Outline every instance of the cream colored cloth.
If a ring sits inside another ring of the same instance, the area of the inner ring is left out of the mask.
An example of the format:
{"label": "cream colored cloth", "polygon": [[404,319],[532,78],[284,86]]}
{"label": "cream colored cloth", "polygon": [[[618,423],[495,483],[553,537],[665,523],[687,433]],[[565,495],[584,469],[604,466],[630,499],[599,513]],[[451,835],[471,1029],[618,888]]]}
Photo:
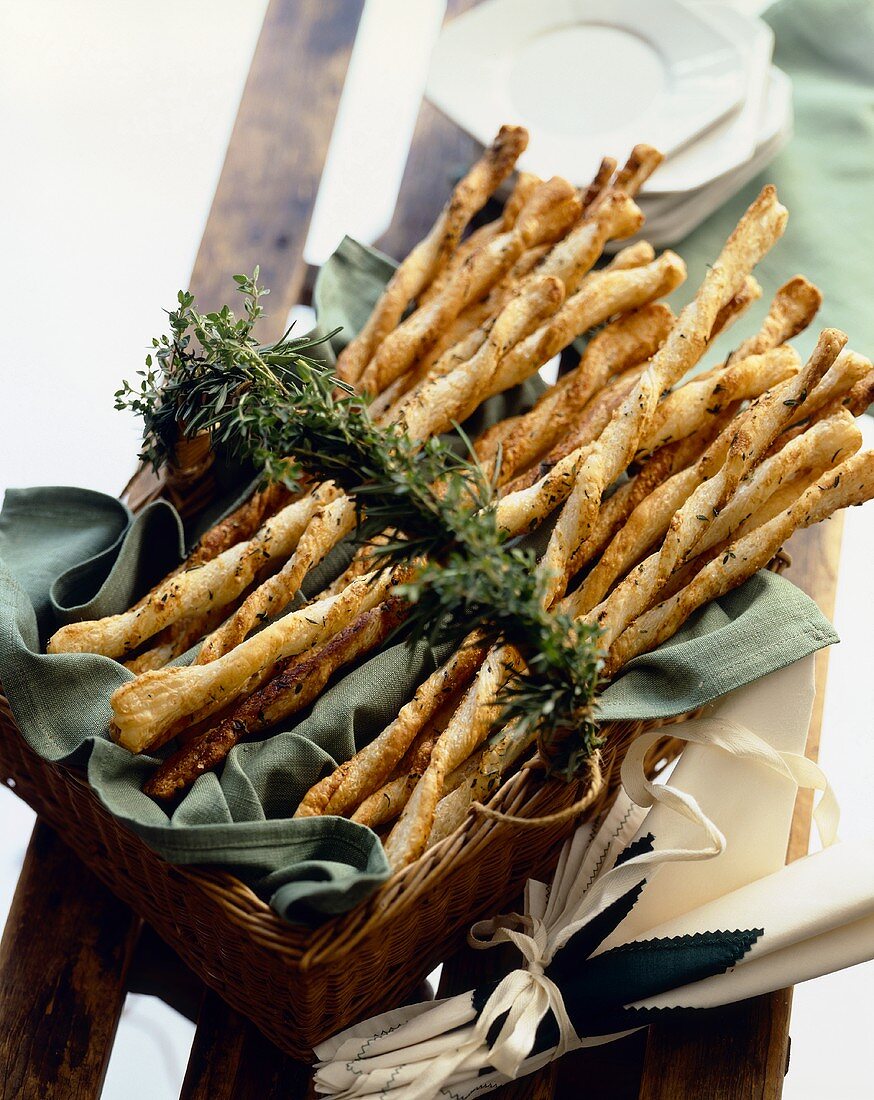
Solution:
{"label": "cream colored cloth", "polygon": [[[569,1050],[618,1037],[577,1035],[567,1014],[560,990],[545,972],[556,953],[592,918],[646,879],[638,904],[594,954],[633,941],[728,929],[765,929],[748,952],[727,972],[625,1007],[632,1008],[706,1007],[748,997],[874,957],[874,844],[836,845],[838,809],[820,769],[802,756],[813,702],[813,658],[806,658],[719,701],[700,719],[682,724],[675,732],[690,742],[667,783],[649,783],[641,765],[651,737],[639,738],[627,756],[622,772],[623,788],[605,821],[580,827],[564,847],[551,887],[529,880],[524,913],[478,923],[470,932],[474,947],[511,941],[519,950],[525,965],[507,974],[477,1014],[471,993],[386,1013],[344,1032],[318,1047],[317,1091],[342,1097],[384,1096],[414,1100],[443,1096],[466,1100],[539,1068]],[[789,866],[783,866],[795,797],[799,785],[822,791],[815,814],[825,850]],[[555,1017],[560,1037],[557,1047],[530,1057],[539,1023],[549,1011]],[[636,854],[616,864],[630,842],[649,838]],[[501,1028],[490,1044],[486,1037],[503,1015]]]}

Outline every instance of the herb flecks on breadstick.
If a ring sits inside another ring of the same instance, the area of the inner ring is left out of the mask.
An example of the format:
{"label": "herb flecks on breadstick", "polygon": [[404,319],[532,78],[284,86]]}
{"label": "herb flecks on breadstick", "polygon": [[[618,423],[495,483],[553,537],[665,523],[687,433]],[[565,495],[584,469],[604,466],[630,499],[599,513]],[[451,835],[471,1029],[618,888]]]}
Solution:
{"label": "herb flecks on breadstick", "polygon": [[472,216],[480,210],[493,192],[512,171],[516,161],[527,146],[529,136],[523,127],[501,127],[493,143],[455,188],[449,200],[428,235],[408,256],[395,273],[361,332],[345,349],[338,360],[338,378],[356,384],[374,351],[397,325],[407,307],[431,282],[454,250]]}
{"label": "herb flecks on breadstick", "polygon": [[[208,431],[230,452],[275,470],[279,465],[286,480],[293,471],[284,456],[293,455],[314,479],[332,480],[366,509],[365,534],[393,527],[405,534],[382,548],[383,561],[429,558],[429,566],[396,589],[414,605],[411,616],[415,630],[430,630],[448,617],[459,638],[481,623],[538,657],[540,706],[529,691],[524,706],[531,721],[550,713],[580,715],[582,753],[591,752],[591,724],[585,720],[598,680],[599,657],[594,632],[570,634],[569,621],[547,614],[531,554],[507,544],[490,503],[490,487],[477,466],[457,459],[443,442],[431,439],[423,445],[394,428],[376,426],[367,414],[366,402],[352,393],[339,392],[332,372],[277,345],[271,349],[268,363],[252,343],[236,358],[198,354],[195,365],[182,355],[171,367],[170,384],[174,407],[186,411],[183,421],[192,432]],[[116,727],[121,741],[137,752],[165,737],[182,715],[198,722],[262,683],[278,660],[321,642],[349,621],[330,613],[331,601],[322,601],[278,621],[209,664],[150,672],[119,690],[114,700]],[[376,580],[359,579],[336,597],[342,604]],[[144,408],[148,436],[162,398],[158,393]],[[188,336],[174,327],[174,339],[184,351]],[[366,609],[363,600],[348,608],[350,618]],[[186,307],[199,327],[203,324],[189,302]]]}

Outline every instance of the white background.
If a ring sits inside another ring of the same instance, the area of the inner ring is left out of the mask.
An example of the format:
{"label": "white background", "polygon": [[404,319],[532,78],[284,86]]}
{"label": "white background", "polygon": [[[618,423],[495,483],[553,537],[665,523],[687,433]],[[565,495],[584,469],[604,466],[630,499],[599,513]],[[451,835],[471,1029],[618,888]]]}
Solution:
{"label": "white background", "polygon": [[[63,482],[117,493],[131,468],[138,439],[135,424],[112,410],[112,395],[120,379],[140,366],[150,337],[162,329],[162,309],[187,284],[263,14],[266,0],[157,0],[138,5],[99,0],[31,0],[26,4],[0,0],[0,251],[4,266],[4,320],[0,345],[0,487]],[[344,232],[372,240],[389,223],[433,37],[442,15],[442,0],[368,0],[307,252],[311,260],[324,258]],[[848,514],[835,622],[844,643],[833,651],[821,759],[844,806],[844,835],[874,835],[872,705],[870,679],[872,585],[869,548],[874,544],[874,507]],[[870,1096],[869,1019],[873,967],[868,965],[796,989],[791,1066],[784,1094],[792,1100]],[[194,1028],[155,999],[131,996],[126,1006],[104,1093],[108,1100],[161,1100],[177,1096]],[[32,813],[10,793],[0,793],[0,925],[5,918],[32,823]]]}

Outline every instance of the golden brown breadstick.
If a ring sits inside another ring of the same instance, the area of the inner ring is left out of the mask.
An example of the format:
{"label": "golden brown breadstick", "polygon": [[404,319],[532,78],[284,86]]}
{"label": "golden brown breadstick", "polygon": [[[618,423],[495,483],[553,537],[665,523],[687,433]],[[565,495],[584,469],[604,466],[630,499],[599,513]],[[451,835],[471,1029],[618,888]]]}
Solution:
{"label": "golden brown breadstick", "polygon": [[511,172],[516,161],[528,144],[528,132],[520,127],[502,127],[492,144],[457,185],[430,232],[410,253],[394,274],[362,330],[340,355],[337,366],[338,377],[353,384],[357,382],[371,357],[389,332],[396,327],[411,300],[416,299],[455,248],[466,225],[498,186]]}
{"label": "golden brown breadstick", "polygon": [[655,597],[671,575],[697,548],[745,473],[757,463],[791,415],[800,394],[812,389],[837,356],[846,337],[834,330],[825,330],[821,335],[818,345],[801,374],[764,395],[748,409],[741,413],[723,434],[731,437],[726,447],[722,435],[710,452],[725,451],[725,459],[712,476],[696,486],[671,518],[665,538],[659,551],[631,572],[613,591],[611,595],[586,616],[586,621],[601,627],[604,646],[609,647],[630,622],[655,602]]}
{"label": "golden brown breadstick", "polygon": [[632,622],[611,647],[607,661],[606,675],[613,674],[635,656],[652,649],[673,635],[697,608],[736,587],[766,565],[794,531],[821,521],[839,509],[863,503],[874,496],[874,452],[869,451],[856,454],[805,491],[795,503],[759,528],[749,532],[730,546],[724,554],[715,558],[681,591]]}
{"label": "golden brown breadstick", "polygon": [[526,205],[512,229],[499,235],[470,255],[457,273],[433,299],[412,314],[385,337],[360,377],[360,389],[376,395],[407,370],[413,362],[429,350],[447,326],[469,305],[479,300],[510,268],[526,248],[557,238],[577,219],[581,205],[579,197],[567,181],[555,177],[538,187]]}
{"label": "golden brown breadstick", "polygon": [[631,195],[636,195],[642,185],[660,165],[664,158],[663,154],[655,148],[642,142],[633,148],[627,162],[618,173],[613,184],[614,189],[623,190]]}
{"label": "golden brown breadstick", "polygon": [[[603,556],[625,530],[629,528],[630,538],[634,538],[634,518],[645,501],[665,482],[699,460],[736,412],[736,406],[730,406],[723,413],[711,418],[702,430],[678,442],[660,449],[643,466],[640,472],[603,501],[591,535],[572,555],[567,572],[569,578],[575,576],[585,564],[600,557],[592,572],[601,568],[601,561],[605,561],[604,569],[609,569],[609,558]],[[580,601],[574,604],[577,614],[590,609],[606,594],[606,589],[595,594],[584,583],[574,596],[568,597],[568,601]],[[649,547],[648,542],[638,548],[638,556],[642,557]],[[636,559],[627,563],[626,569],[636,563]],[[600,577],[600,573],[596,573],[592,586]],[[666,529],[669,516],[664,523]]]}
{"label": "golden brown breadstick", "polygon": [[540,465],[509,483],[497,506],[497,523],[509,532],[528,533],[565,500],[572,488],[578,467],[585,459],[588,445],[598,437],[610,421],[611,417],[633,388],[645,369],[644,365],[626,371],[615,379],[588,403],[575,429],[547,455]]}
{"label": "golden brown breadstick", "polygon": [[207,664],[223,655],[242,642],[256,625],[274,618],[283,611],[297,594],[308,572],[316,565],[354,528],[356,521],[356,508],[354,502],[344,494],[328,502],[325,507],[315,513],[300,538],[294,552],[281,570],[254,590],[225,622],[205,639],[196,659],[196,664]]}
{"label": "golden brown breadstick", "polygon": [[497,480],[500,485],[533,462],[564,436],[592,396],[603,387],[611,376],[650,358],[665,339],[673,319],[673,313],[665,303],[650,303],[633,312],[622,315],[599,332],[589,341],[578,365],[543,394],[528,413],[502,421],[483,435],[476,443],[476,451],[481,463],[491,470],[499,447],[501,451],[501,469]]}
{"label": "golden brown breadstick", "polygon": [[48,652],[94,652],[117,658],[130,654],[165,626],[192,615],[198,615],[228,604],[247,588],[257,574],[272,562],[283,559],[290,554],[315,512],[339,492],[334,486],[326,484],[304,497],[288,505],[265,523],[252,539],[236,544],[207,563],[171,576],[142,603],[126,612],[94,621],[69,624],[57,632],[48,643]]}
{"label": "golden brown breadstick", "polygon": [[406,601],[391,597],[364,613],[314,652],[279,663],[273,676],[264,686],[228,713],[220,723],[190,739],[158,767],[144,786],[145,793],[162,800],[174,798],[180,791],[190,786],[203,772],[217,767],[235,745],[248,736],[304,709],[316,700],[331,677],[341,668],[358,659],[362,653],[385,641],[408,613]]}
{"label": "golden brown breadstick", "polygon": [[814,421],[825,418],[841,408],[846,408],[855,416],[859,416],[867,410],[874,400],[874,371],[871,371],[855,384],[843,398],[835,398],[817,412],[814,417]]}
{"label": "golden brown breadstick", "polygon": [[625,270],[642,266],[652,262],[655,258],[655,249],[648,241],[639,241],[625,247],[617,252],[603,270]]}
{"label": "golden brown breadstick", "polygon": [[490,395],[502,392],[522,381],[583,333],[605,321],[613,315],[636,309],[673,291],[685,279],[686,269],[684,263],[676,254],[667,251],[652,263],[638,268],[597,272],[589,276],[549,322],[511,350],[500,363],[490,388]]}
{"label": "golden brown breadstick", "polygon": [[611,157],[603,157],[595,176],[583,195],[583,212],[587,211],[595,201],[607,188],[617,167],[617,161]]}
{"label": "golden brown breadstick", "polygon": [[424,850],[432,826],[437,804],[445,788],[445,778],[469,757],[471,753],[486,737],[500,711],[497,695],[500,687],[515,672],[523,667],[520,656],[511,646],[498,646],[489,653],[474,682],[434,746],[428,766],[417,784],[384,846],[391,865],[396,869],[412,861]]}
{"label": "golden brown breadstick", "polygon": [[718,414],[728,404],[734,401],[756,396],[797,373],[801,364],[800,356],[791,346],[783,345],[773,349],[741,359],[733,356],[728,365],[701,379],[692,379],[668,395],[656,409],[637,455],[638,460],[668,443],[684,438],[701,428],[708,417]]}
{"label": "golden brown breadstick", "polygon": [[387,780],[420,730],[456,695],[460,685],[468,682],[485,658],[487,648],[481,636],[471,636],[447,662],[439,668],[420,685],[410,702],[401,709],[397,717],[381,734],[309,791],[302,800],[295,813],[298,817],[328,813],[342,815],[347,814]]}
{"label": "golden brown breadstick", "polygon": [[267,519],[291,501],[293,495],[282,483],[275,482],[257,491],[235,510],[208,530],[195,545],[183,568],[192,568],[212,560],[225,550],[240,542],[251,538]]}
{"label": "golden brown breadstick", "polygon": [[274,665],[283,658],[296,655],[337,633],[357,615],[379,603],[394,582],[389,571],[385,570],[377,574],[366,575],[352,583],[343,593],[311,604],[273,623],[212,663],[186,667],[171,667],[149,672],[119,687],[111,697],[114,733],[118,742],[133,752],[142,752],[154,743],[179,719],[195,714],[203,718],[230,704],[246,690],[251,691],[266,679]]}
{"label": "golden brown breadstick", "polygon": [[821,305],[822,296],[817,287],[801,276],[796,276],[779,288],[774,298],[765,321],[757,334],[741,344],[729,358],[744,358],[750,355],[757,354],[786,342],[808,327]]}
{"label": "golden brown breadstick", "polygon": [[538,731],[533,727],[522,733],[511,723],[485,745],[481,751],[475,753],[449,776],[445,784],[445,793],[438,804],[426,848],[430,848],[452,832],[462,824],[473,802],[486,802],[498,787],[504,775],[536,740]]}
{"label": "golden brown breadstick", "polygon": [[536,189],[543,181],[536,175],[523,171],[518,173],[512,190],[505,203],[500,217],[475,229],[458,246],[443,265],[429,285],[417,297],[418,306],[425,304],[441,291],[471,254],[491,241],[495,236],[512,228],[519,214]]}
{"label": "golden brown breadstick", "polygon": [[408,394],[390,410],[386,421],[396,423],[410,438],[422,440],[446,430],[455,422],[462,422],[478,404],[501,360],[510,349],[559,308],[564,298],[564,289],[560,278],[550,277],[530,283],[527,289],[509,301],[496,320],[485,343],[472,358],[449,373],[430,378]]}
{"label": "golden brown breadstick", "polygon": [[741,290],[753,266],[764,256],[784,231],[787,216],[772,187],[766,187],[742,218],[690,304],[683,309],[667,339],[597,441],[589,446],[584,461],[579,465],[573,488],[553,529],[543,561],[552,585],[558,586],[576,549],[588,537],[596,520],[603,492],[629,463],[648,428],[661,395],[699,360],[709,341],[720,310]]}

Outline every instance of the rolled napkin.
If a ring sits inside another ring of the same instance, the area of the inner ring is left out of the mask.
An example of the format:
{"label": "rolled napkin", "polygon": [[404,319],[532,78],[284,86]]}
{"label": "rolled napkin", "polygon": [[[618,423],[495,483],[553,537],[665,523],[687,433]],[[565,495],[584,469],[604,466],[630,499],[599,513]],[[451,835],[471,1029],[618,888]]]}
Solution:
{"label": "rolled napkin", "polygon": [[[440,1096],[466,1100],[535,1070],[570,1050],[615,1039],[668,1012],[722,1004],[778,988],[874,956],[874,844],[835,845],[839,810],[820,769],[802,755],[813,699],[812,658],[807,658],[725,698],[701,718],[676,729],[689,743],[668,784],[650,783],[642,772],[649,736],[636,741],[623,766],[623,789],[604,820],[580,827],[565,845],[551,885],[529,880],[523,912],[475,924],[470,937],[473,947],[513,942],[525,963],[499,980],[457,996],[386,1012],[319,1045],[316,1091],[341,1098],[385,1095],[404,1100]],[[815,815],[825,851],[783,867],[796,791],[800,785],[823,791]]]}

